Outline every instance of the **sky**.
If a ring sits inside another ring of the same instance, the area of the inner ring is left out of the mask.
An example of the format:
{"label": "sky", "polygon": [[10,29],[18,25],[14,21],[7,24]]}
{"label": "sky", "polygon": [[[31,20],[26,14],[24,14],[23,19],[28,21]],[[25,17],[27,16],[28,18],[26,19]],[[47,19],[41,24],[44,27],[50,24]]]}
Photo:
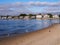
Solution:
{"label": "sky", "polygon": [[18,15],[22,13],[27,13],[25,14],[34,13],[32,14],[39,13],[44,13],[42,12],[46,13],[55,12],[60,12],[60,0],[0,0],[0,15]]}

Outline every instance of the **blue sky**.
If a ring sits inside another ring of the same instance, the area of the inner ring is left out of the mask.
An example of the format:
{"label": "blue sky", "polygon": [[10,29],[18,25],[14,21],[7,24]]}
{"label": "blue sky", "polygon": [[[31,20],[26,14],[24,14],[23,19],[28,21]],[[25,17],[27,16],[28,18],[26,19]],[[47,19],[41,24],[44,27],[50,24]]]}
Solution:
{"label": "blue sky", "polygon": [[7,3],[18,2],[27,2],[32,1],[37,2],[35,1],[46,2],[59,2],[59,0],[0,0],[0,3]]}
{"label": "blue sky", "polygon": [[[8,15],[6,14],[14,15],[22,13],[36,13],[49,12],[47,13],[52,12],[60,12],[60,0],[0,0],[0,15],[3,15],[5,14]],[[9,13],[7,13],[7,12],[8,12]]]}

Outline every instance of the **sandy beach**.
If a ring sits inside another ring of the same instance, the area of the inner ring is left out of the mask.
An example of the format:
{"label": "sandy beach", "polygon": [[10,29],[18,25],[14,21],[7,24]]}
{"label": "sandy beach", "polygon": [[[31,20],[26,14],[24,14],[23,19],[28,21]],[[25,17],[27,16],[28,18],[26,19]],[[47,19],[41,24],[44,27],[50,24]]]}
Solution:
{"label": "sandy beach", "polygon": [[60,45],[60,24],[54,24],[56,25],[52,25],[52,26],[45,29],[40,30],[35,32],[30,32],[32,33],[25,34],[21,36],[19,35],[17,36],[4,38],[0,39],[0,45]]}

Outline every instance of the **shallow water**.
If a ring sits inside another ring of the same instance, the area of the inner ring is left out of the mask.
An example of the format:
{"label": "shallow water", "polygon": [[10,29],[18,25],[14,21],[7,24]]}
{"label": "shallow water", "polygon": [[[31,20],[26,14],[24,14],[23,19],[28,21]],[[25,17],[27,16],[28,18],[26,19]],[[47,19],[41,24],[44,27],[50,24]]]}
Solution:
{"label": "shallow water", "polygon": [[24,33],[36,31],[50,26],[51,25],[55,23],[59,23],[60,21],[58,20],[40,20],[33,19],[29,20],[0,20],[0,37],[3,36],[10,36],[16,34],[23,34]]}

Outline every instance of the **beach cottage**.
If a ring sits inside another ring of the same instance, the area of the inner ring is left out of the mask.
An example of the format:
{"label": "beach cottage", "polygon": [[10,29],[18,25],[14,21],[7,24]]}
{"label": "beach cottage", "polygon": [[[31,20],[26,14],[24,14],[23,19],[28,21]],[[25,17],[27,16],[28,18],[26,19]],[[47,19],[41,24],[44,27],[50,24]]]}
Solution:
{"label": "beach cottage", "polygon": [[7,19],[7,17],[5,16],[1,16],[1,19]]}
{"label": "beach cottage", "polygon": [[23,16],[18,16],[19,19],[23,19]]}
{"label": "beach cottage", "polygon": [[29,19],[29,15],[28,15],[23,18],[25,19]]}
{"label": "beach cottage", "polygon": [[12,19],[12,16],[9,16],[6,18],[11,19]]}
{"label": "beach cottage", "polygon": [[12,16],[13,19],[18,19],[18,16]]}
{"label": "beach cottage", "polygon": [[48,19],[49,17],[49,15],[44,15],[43,18]]}
{"label": "beach cottage", "polygon": [[53,15],[53,18],[59,18],[59,16],[57,15]]}
{"label": "beach cottage", "polygon": [[41,15],[36,15],[36,19],[40,19],[44,16]]}
{"label": "beach cottage", "polygon": [[33,15],[29,18],[32,19],[36,19],[36,15]]}

